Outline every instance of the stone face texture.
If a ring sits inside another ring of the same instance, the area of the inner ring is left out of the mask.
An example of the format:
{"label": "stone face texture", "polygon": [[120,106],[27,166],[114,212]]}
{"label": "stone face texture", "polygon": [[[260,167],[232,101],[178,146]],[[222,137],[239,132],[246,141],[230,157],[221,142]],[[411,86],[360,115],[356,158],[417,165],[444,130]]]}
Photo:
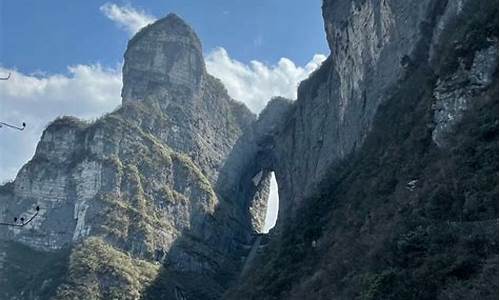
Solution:
{"label": "stone face texture", "polygon": [[[452,128],[461,118],[470,105],[473,97],[482,91],[491,84],[498,69],[498,40],[495,39],[490,41],[490,46],[475,53],[471,66],[467,66],[462,61],[456,71],[444,78],[440,78],[434,90],[434,95],[436,99],[434,107],[434,116],[435,126],[433,132],[433,139],[436,144],[442,147],[446,146],[447,138]],[[446,34],[447,25],[453,22],[455,18],[464,12],[466,1],[459,0],[448,2],[442,15],[433,31],[429,60],[432,64],[438,54],[437,44]]]}
{"label": "stone face texture", "polygon": [[[255,229],[260,232],[264,223],[268,198],[269,180],[271,171],[276,170],[276,163],[278,160],[275,141],[276,137],[290,121],[288,117],[292,110],[293,106],[292,101],[284,98],[273,98],[259,116],[259,120],[253,123],[250,129],[246,131],[238,140],[234,146],[221,171],[217,184],[217,190],[225,197],[233,196],[243,208],[251,211],[249,217]],[[276,173],[277,177],[283,173]],[[284,186],[279,185],[280,189]]]}

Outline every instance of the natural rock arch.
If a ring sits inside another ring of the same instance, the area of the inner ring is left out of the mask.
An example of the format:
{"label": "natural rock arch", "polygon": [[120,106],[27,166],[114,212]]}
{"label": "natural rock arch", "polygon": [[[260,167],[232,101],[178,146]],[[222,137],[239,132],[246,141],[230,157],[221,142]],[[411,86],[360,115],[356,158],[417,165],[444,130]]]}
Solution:
{"label": "natural rock arch", "polygon": [[[224,198],[237,199],[241,209],[248,211],[248,223],[252,228],[254,232],[262,233],[264,228],[267,207],[268,203],[271,174],[274,172],[279,191],[285,184],[286,175],[281,167],[280,156],[276,150],[276,136],[283,128],[288,113],[292,106],[290,100],[278,97],[271,100],[252,127],[244,133],[236,143],[221,172],[217,186],[218,191]],[[280,201],[277,227],[286,213],[286,200]]]}

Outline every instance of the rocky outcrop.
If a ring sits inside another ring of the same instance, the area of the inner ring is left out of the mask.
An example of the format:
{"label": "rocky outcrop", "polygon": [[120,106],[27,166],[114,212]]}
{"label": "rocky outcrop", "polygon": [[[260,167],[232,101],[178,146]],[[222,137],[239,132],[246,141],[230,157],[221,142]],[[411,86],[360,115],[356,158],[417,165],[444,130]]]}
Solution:
{"label": "rocky outcrop", "polygon": [[491,40],[491,46],[476,52],[471,65],[467,67],[463,61],[455,72],[438,81],[434,90],[434,95],[436,99],[434,107],[434,121],[436,125],[433,131],[433,138],[434,142],[441,146],[446,146],[448,138],[451,134],[455,125],[462,119],[463,115],[470,107],[472,99],[481,93],[490,86],[495,78],[495,73],[498,72],[498,40]]}
{"label": "rocky outcrop", "polygon": [[[446,63],[442,70],[436,68],[435,72],[441,75],[434,89],[435,103],[433,107],[435,126],[433,132],[433,141],[441,147],[445,147],[449,136],[455,125],[462,119],[464,112],[469,109],[473,98],[484,91],[492,82],[498,69],[498,39],[493,36],[489,36],[486,41],[476,43],[471,47],[476,48],[482,47],[482,49],[467,49],[468,45],[461,45],[459,40],[453,38],[457,36],[456,28],[460,26],[461,15],[467,14],[470,7],[465,1],[449,1],[437,25],[433,31],[429,59],[431,65],[440,65],[439,57],[441,53],[450,49],[464,53],[468,51],[475,52],[473,56],[466,59],[462,58],[454,64]],[[482,32],[471,32],[468,38],[475,36],[479,39],[483,35],[493,29],[485,27],[481,29]],[[487,10],[485,3],[479,2],[474,9],[483,11]],[[442,43],[443,39],[447,39],[446,43]],[[485,47],[480,46],[486,42]]]}
{"label": "rocky outcrop", "polygon": [[288,217],[293,214],[303,199],[315,191],[320,180],[342,159],[359,149],[371,128],[377,109],[389,92],[390,88],[404,75],[408,63],[421,59],[420,46],[426,34],[421,31],[422,24],[435,22],[437,1],[369,1],[324,1],[323,6],[323,14],[331,55],[321,67],[299,86],[297,102],[289,123],[275,141],[278,160],[276,170],[278,183],[283,191],[281,198],[285,198],[283,210]]}

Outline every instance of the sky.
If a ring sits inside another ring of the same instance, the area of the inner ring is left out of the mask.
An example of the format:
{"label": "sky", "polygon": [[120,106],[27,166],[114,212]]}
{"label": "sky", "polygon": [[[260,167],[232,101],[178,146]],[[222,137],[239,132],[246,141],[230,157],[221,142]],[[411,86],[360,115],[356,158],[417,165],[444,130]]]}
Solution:
{"label": "sky", "polygon": [[[120,105],[121,69],[127,42],[140,28],[172,12],[176,13],[194,28],[201,40],[208,72],[222,80],[232,97],[243,102],[255,113],[259,113],[274,95],[295,99],[297,85],[319,66],[329,52],[326,41],[321,14],[321,0],[214,0],[208,1],[192,0],[104,1],[92,0],[78,1],[56,0],[0,0],[0,78],[12,73],[9,81],[0,81],[0,121],[20,125],[24,120],[28,127],[22,132],[0,127],[0,183],[14,179],[20,167],[32,157],[44,128],[52,120],[61,115],[71,115],[91,120],[111,111]],[[273,222],[271,216],[277,213],[277,186],[273,181],[266,225],[267,230]]]}

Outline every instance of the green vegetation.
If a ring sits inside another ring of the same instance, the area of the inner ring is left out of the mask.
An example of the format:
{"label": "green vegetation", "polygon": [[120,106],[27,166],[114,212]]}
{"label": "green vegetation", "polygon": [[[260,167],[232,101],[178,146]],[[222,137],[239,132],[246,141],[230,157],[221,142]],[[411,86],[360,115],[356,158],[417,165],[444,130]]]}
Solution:
{"label": "green vegetation", "polygon": [[68,277],[65,283],[58,288],[56,299],[138,299],[144,289],[156,276],[160,267],[152,263],[132,258],[128,255],[114,248],[99,238],[92,237],[79,244],[73,250],[70,259],[68,271]]}
{"label": "green vegetation", "polygon": [[54,295],[58,286],[64,279],[67,269],[69,253],[69,249],[64,249],[52,252],[38,251],[19,243],[8,241],[0,242],[0,251],[5,253],[0,262],[0,299],[24,299],[30,295],[36,295],[42,299],[48,299]]}
{"label": "green vegetation", "polygon": [[440,66],[438,72],[441,77],[442,77],[455,71],[458,67],[461,61],[467,69],[472,65],[473,53],[478,50],[485,48],[494,44],[490,38],[494,36],[498,37],[498,24],[491,20],[498,20],[498,2],[490,0],[475,0],[473,1],[465,1],[463,9],[463,13],[456,17],[442,34],[440,45],[436,50],[438,53],[438,61],[434,63]]}
{"label": "green vegetation", "polygon": [[217,198],[213,189],[210,183],[206,177],[194,163],[188,155],[181,153],[172,153],[171,158],[174,162],[178,162],[179,164],[187,173],[185,177],[186,179],[190,178],[197,179],[192,181],[197,183],[195,185],[199,186],[201,191],[208,194],[208,198],[214,206],[217,202]]}
{"label": "green vegetation", "polygon": [[76,117],[70,116],[63,116],[57,118],[48,125],[46,129],[49,128],[53,130],[64,129],[72,128],[83,129],[87,127],[90,123],[84,120],[82,120]]}

